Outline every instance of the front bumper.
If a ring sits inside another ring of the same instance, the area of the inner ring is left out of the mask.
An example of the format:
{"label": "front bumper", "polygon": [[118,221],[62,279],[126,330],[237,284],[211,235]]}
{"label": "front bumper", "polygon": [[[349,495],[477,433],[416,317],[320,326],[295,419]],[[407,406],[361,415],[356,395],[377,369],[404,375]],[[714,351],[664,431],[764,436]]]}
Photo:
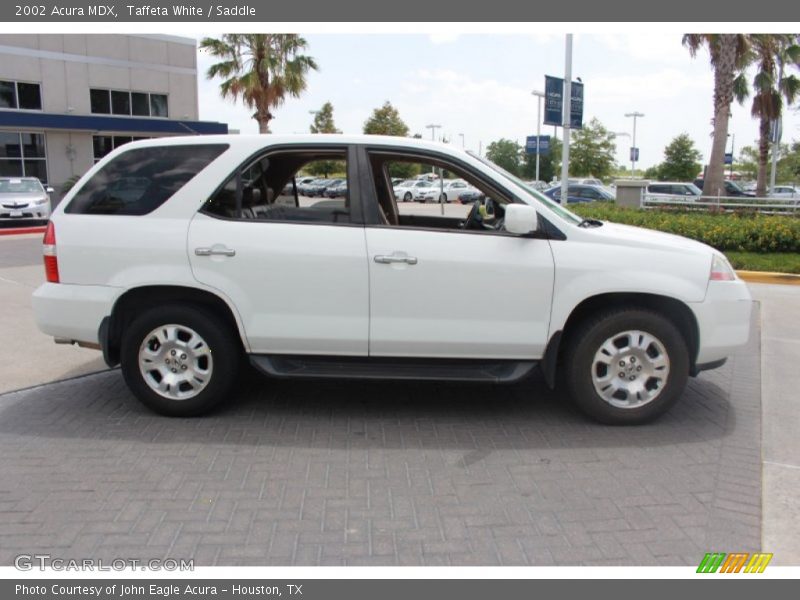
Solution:
{"label": "front bumper", "polygon": [[748,341],[751,327],[752,299],[746,284],[738,279],[734,281],[710,281],[704,302],[688,303],[696,318],[699,330],[699,348],[696,362],[698,366],[718,363],[731,355]]}

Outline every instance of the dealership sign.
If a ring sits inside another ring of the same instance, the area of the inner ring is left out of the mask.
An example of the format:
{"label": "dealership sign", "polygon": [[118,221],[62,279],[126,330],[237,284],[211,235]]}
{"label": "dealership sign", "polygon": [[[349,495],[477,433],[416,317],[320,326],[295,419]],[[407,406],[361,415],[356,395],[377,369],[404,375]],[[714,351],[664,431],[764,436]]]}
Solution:
{"label": "dealership sign", "polygon": [[[548,125],[563,126],[563,97],[564,79],[550,76],[545,76],[545,111],[544,124]],[[583,100],[584,92],[583,83],[577,82],[572,82],[571,87],[570,120],[570,128],[582,128],[583,106]]]}

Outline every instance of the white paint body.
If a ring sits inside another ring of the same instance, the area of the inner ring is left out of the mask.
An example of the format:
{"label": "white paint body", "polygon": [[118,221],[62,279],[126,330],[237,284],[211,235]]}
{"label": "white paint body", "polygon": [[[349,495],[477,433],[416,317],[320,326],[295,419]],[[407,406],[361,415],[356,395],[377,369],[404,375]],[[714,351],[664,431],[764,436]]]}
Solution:
{"label": "white paint body", "polygon": [[[560,214],[561,210],[458,148],[414,139],[367,136],[203,136],[203,143],[225,142],[231,146],[158,209],[145,216],[92,216],[64,213],[75,190],[53,211],[61,283],[45,283],[34,292],[33,303],[38,326],[48,335],[97,344],[100,323],[124,292],[141,286],[166,285],[203,289],[217,295],[232,309],[245,350],[256,353],[457,358],[540,359],[552,335],[562,329],[576,305],[596,295],[623,292],[654,294],[678,300],[693,310],[700,334],[698,364],[723,359],[748,340],[751,305],[749,292],[742,281],[708,281],[715,250],[700,243],[664,233],[606,223],[602,227],[584,228]],[[311,224],[222,220],[197,212],[213,192],[245,159],[275,144],[367,144],[419,149],[459,163],[510,191],[565,234],[565,240],[403,227]],[[198,138],[173,138],[132,143],[115,151],[88,172],[81,181],[91,177],[103,164],[131,147],[192,143]],[[219,245],[236,249],[236,256],[195,256],[194,248]],[[374,262],[375,255],[415,256],[417,264]]]}

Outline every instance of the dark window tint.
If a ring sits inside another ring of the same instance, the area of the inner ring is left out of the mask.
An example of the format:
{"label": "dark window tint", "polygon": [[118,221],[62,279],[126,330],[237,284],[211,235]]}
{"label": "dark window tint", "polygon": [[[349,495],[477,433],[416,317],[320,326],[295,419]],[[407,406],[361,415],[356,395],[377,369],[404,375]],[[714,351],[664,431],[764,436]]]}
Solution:
{"label": "dark window tint", "polygon": [[131,111],[130,102],[130,92],[113,91],[111,92],[112,114],[130,115]]}
{"label": "dark window tint", "polygon": [[26,177],[37,177],[42,182],[48,182],[47,167],[46,160],[24,160],[24,172]]}
{"label": "dark window tint", "polygon": [[133,92],[131,95],[132,114],[138,116],[149,116],[150,114],[148,96],[149,95],[145,93]]}
{"label": "dark window tint", "polygon": [[15,83],[7,81],[0,81],[0,108],[17,108],[16,95]]}
{"label": "dark window tint", "polygon": [[42,106],[41,99],[40,88],[39,84],[29,83],[17,83],[18,95],[18,104],[20,109],[41,110]]}
{"label": "dark window tint", "polygon": [[113,136],[113,145],[114,149],[115,149],[123,145],[132,141],[132,137],[126,136]]}
{"label": "dark window tint", "polygon": [[93,154],[95,159],[100,159],[113,150],[113,138],[110,136],[93,136]]}
{"label": "dark window tint", "polygon": [[90,95],[91,113],[110,114],[111,110],[110,97],[110,93],[108,90],[98,89],[90,89]]}
{"label": "dark window tint", "polygon": [[45,158],[45,143],[43,134],[27,133],[21,133],[22,137],[23,149],[25,158]]}
{"label": "dark window tint", "polygon": [[168,117],[168,112],[167,95],[161,94],[150,94],[150,115],[154,117]]}
{"label": "dark window tint", "polygon": [[79,190],[66,209],[66,213],[122,215],[141,215],[149,213],[159,207],[213,160],[229,147],[223,144],[165,146],[134,149],[121,154],[106,164]]}
{"label": "dark window tint", "polygon": [[18,160],[8,160],[0,159],[0,176],[20,177],[23,176],[23,170],[22,161]]}
{"label": "dark window tint", "polygon": [[660,185],[651,185],[649,188],[650,192],[656,194],[663,194],[670,193],[670,186]]}
{"label": "dark window tint", "polygon": [[0,158],[17,158],[21,157],[20,135],[16,132],[0,132]]}

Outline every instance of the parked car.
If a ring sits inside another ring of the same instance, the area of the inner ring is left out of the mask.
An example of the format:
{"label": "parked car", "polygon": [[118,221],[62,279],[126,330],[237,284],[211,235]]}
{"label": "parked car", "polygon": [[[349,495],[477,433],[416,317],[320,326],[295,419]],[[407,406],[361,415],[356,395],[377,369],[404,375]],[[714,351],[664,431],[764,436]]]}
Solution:
{"label": "parked car", "polygon": [[[454,147],[407,137],[302,135],[170,137],[127,143],[105,156],[81,178],[54,211],[43,239],[45,282],[33,293],[33,311],[40,330],[61,342],[101,349],[108,366],[118,365],[131,392],[150,408],[166,415],[197,416],[232,398],[245,359],[270,377],[434,380],[505,383],[518,381],[538,368],[548,387],[563,378],[568,393],[586,414],[605,423],[633,424],[655,419],[678,400],[690,376],[718,366],[749,338],[752,298],[723,255],[707,245],[674,235],[578,217],[487,160]],[[478,185],[486,197],[464,216],[400,214],[392,194],[387,165],[422,156]],[[275,195],[301,168],[322,156],[344,162],[349,180],[361,184],[346,202],[326,199],[313,206],[275,204]],[[121,177],[149,179],[152,184],[119,215],[106,201],[110,184]]]}
{"label": "parked car", "polygon": [[411,179],[403,182],[393,188],[395,198],[404,202],[408,202],[414,200],[417,192],[417,190],[430,187],[430,182],[426,179]]}
{"label": "parked car", "polygon": [[325,178],[315,178],[311,180],[303,183],[298,184],[298,194],[305,196],[310,197],[315,194],[312,194],[312,188],[316,189],[317,186],[321,186],[327,183],[328,180]]}
{"label": "parked car", "polygon": [[[602,186],[585,184],[568,184],[568,203],[582,203],[598,201],[614,201],[614,194]],[[561,204],[561,186],[556,186],[545,191],[544,194]]]}
{"label": "parked car", "polygon": [[481,200],[484,195],[480,190],[475,189],[462,192],[458,197],[458,201],[462,204],[469,204]]}
{"label": "parked car", "polygon": [[49,218],[51,211],[51,204],[50,195],[54,190],[50,187],[43,186],[39,179],[34,177],[0,177],[0,221],[6,221],[45,220]]}
{"label": "parked car", "polygon": [[800,188],[798,187],[786,185],[775,185],[772,194],[769,196],[773,198],[788,199],[800,199]]}
{"label": "parked car", "polygon": [[652,182],[647,185],[645,193],[651,196],[659,196],[668,197],[671,199],[681,199],[694,201],[702,195],[702,190],[692,183],[674,182]]}
{"label": "parked car", "polygon": [[458,199],[459,194],[470,191],[475,189],[463,179],[449,179],[445,180],[431,180],[428,184],[423,186],[417,185],[413,187],[414,201],[419,202],[451,202]]}
{"label": "parked car", "polygon": [[330,186],[325,189],[324,195],[329,198],[345,197],[348,191],[348,187],[347,180],[341,180],[340,182]]}
{"label": "parked car", "polygon": [[[724,193],[720,194],[721,196],[728,197],[755,197],[755,193],[746,191],[736,182],[726,179],[724,182]],[[694,180],[694,185],[702,191],[704,186],[704,178],[699,178]]]}

